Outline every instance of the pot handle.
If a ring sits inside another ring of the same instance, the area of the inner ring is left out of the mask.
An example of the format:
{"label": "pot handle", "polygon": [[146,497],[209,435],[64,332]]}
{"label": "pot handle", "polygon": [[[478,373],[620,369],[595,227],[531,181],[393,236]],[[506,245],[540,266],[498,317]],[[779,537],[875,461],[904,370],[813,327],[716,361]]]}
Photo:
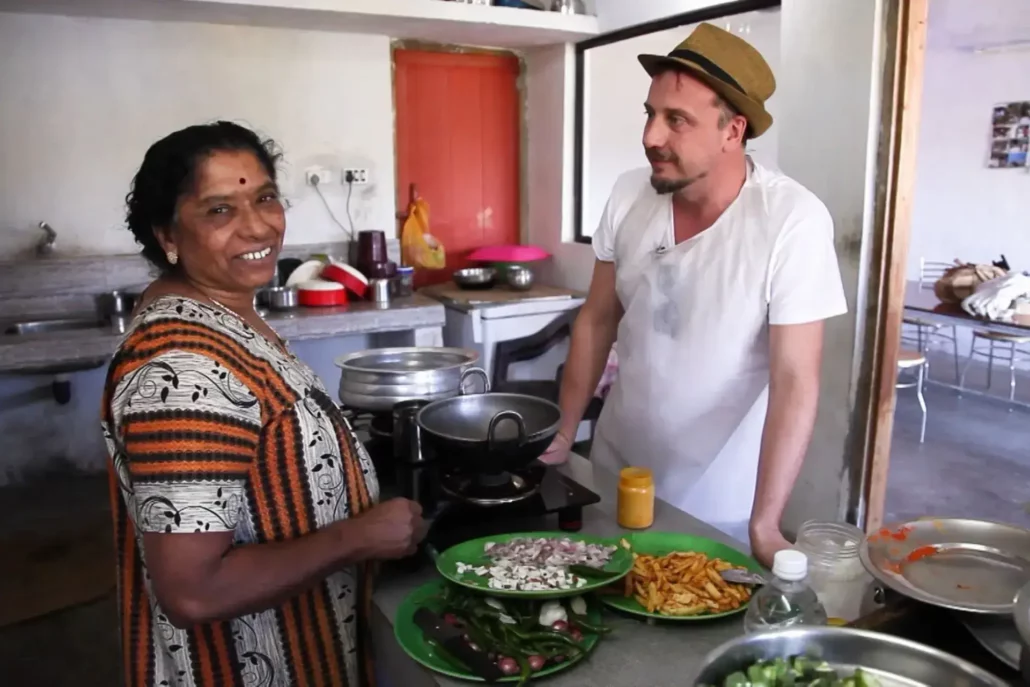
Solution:
{"label": "pot handle", "polygon": [[484,369],[477,367],[471,367],[463,372],[460,378],[458,389],[459,395],[466,395],[470,392],[466,392],[465,387],[465,383],[468,377],[473,376],[478,376],[482,378],[484,389],[482,392],[472,392],[475,393],[488,393],[490,390],[490,383],[488,375]]}
{"label": "pot handle", "polygon": [[524,445],[527,440],[527,435],[523,417],[518,412],[511,410],[505,410],[499,412],[493,416],[489,424],[487,436],[488,442],[488,450],[493,450],[496,444],[499,443],[495,438],[495,432],[498,425],[506,420],[512,421],[516,423],[518,430],[518,437],[517,441],[519,446]]}

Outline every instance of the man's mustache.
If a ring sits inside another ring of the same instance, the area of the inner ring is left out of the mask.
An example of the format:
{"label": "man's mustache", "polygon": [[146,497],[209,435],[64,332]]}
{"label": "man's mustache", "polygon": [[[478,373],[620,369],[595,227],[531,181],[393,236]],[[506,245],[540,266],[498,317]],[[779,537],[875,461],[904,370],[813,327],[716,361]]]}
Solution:
{"label": "man's mustache", "polygon": [[678,158],[671,150],[653,147],[644,149],[647,159],[651,162],[677,162]]}

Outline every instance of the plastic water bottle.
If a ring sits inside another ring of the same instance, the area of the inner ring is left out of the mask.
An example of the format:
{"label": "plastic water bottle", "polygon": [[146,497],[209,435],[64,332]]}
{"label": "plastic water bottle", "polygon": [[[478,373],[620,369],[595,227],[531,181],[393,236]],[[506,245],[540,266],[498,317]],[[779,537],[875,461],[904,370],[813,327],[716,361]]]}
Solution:
{"label": "plastic water bottle", "polygon": [[800,551],[789,549],[777,552],[774,557],[773,578],[753,595],[744,618],[745,633],[754,633],[784,629],[798,625],[826,625],[827,615],[815,592],[806,582],[808,563],[806,555]]}

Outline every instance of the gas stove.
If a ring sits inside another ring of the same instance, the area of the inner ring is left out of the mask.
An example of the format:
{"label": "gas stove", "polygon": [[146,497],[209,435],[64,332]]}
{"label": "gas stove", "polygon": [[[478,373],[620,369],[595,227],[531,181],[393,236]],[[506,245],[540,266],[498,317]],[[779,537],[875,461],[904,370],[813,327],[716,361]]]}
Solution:
{"label": "gas stove", "polygon": [[416,464],[396,455],[393,434],[393,416],[389,413],[369,413],[345,411],[355,431],[367,450],[376,468],[383,497],[404,496],[420,502],[427,518],[434,519],[427,542],[440,551],[460,542],[481,537],[520,531],[550,530],[577,531],[582,527],[583,507],[600,502],[601,496],[562,474],[554,467],[535,462],[520,470],[496,475],[452,473],[442,473],[429,454]]}

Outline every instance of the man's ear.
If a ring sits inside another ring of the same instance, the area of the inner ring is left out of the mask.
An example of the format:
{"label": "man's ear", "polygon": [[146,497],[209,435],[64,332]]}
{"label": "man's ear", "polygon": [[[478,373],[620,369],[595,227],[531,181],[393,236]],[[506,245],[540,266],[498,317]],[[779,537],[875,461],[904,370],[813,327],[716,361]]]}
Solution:
{"label": "man's ear", "polygon": [[736,115],[727,123],[726,130],[728,143],[739,143],[741,148],[745,147],[745,138],[748,124],[746,118],[741,115]]}

